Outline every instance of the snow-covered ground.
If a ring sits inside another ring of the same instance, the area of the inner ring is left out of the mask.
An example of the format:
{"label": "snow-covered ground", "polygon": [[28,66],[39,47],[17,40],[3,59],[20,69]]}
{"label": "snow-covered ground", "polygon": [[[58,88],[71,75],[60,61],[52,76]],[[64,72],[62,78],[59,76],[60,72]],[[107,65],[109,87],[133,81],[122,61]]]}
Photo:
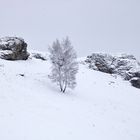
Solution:
{"label": "snow-covered ground", "polygon": [[49,61],[44,61],[33,58],[26,61],[12,61],[0,60],[0,140],[140,140],[140,90],[131,86],[129,82],[123,80],[119,77],[115,77],[111,75],[88,69],[85,65],[80,64],[79,68],[79,72],[77,76],[77,86],[75,90],[69,90],[64,94],[60,93],[58,87],[47,78],[50,72],[50,66]]}

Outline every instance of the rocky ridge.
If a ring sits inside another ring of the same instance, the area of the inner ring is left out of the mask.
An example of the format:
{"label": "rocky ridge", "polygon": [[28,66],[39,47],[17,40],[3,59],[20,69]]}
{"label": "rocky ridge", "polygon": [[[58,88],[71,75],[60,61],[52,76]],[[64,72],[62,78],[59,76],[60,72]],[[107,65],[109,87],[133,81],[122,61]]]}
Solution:
{"label": "rocky ridge", "polygon": [[85,61],[85,62],[88,66],[91,69],[107,73],[111,74],[115,74],[119,75],[123,77],[123,79],[128,80],[130,81],[132,85],[138,88],[140,88],[140,62],[132,55],[122,54],[118,56],[114,56],[109,54],[99,53],[93,53],[92,55],[88,56],[87,57]]}

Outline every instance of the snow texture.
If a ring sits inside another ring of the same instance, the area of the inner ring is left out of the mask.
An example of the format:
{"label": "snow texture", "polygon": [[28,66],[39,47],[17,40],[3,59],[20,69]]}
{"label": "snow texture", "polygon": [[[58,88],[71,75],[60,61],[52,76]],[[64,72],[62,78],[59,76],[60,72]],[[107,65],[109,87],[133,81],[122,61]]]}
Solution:
{"label": "snow texture", "polygon": [[129,82],[125,81],[118,77],[96,71],[90,70],[86,65],[80,64],[79,68],[79,72],[77,76],[77,86],[74,91],[68,90],[66,94],[62,94],[51,82],[47,75],[50,73],[50,62],[32,58],[31,58],[26,61],[12,61],[0,60],[0,131],[0,139],[3,140],[140,140],[140,90],[131,86]]}

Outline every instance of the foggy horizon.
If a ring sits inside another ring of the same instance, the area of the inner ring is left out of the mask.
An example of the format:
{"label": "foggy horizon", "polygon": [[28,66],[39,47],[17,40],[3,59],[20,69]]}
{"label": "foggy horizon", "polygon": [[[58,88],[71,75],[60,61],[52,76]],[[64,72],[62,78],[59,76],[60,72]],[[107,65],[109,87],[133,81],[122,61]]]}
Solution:
{"label": "foggy horizon", "polygon": [[37,1],[29,0],[16,0],[8,1],[10,0],[1,1],[0,15],[1,19],[2,19],[0,23],[1,31],[0,37],[10,36],[14,36],[21,37],[28,43],[28,49],[32,49],[42,51],[47,51],[48,47],[57,38],[61,40],[67,36],[68,36],[72,42],[72,44],[76,50],[79,57],[89,55],[94,52],[119,53],[126,53],[135,55],[139,60],[140,58],[140,21],[139,17],[140,9],[140,1],[136,0],[101,0],[97,1],[93,0],[66,0],[68,1],[60,0],[35,0]]}

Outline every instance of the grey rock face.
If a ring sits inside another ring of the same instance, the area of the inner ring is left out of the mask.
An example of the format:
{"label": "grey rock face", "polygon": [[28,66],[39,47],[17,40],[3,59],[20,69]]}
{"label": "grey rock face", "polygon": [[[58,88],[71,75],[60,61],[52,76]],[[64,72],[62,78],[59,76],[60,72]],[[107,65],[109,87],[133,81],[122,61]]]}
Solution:
{"label": "grey rock face", "polygon": [[140,78],[140,71],[135,71],[137,72],[133,71],[135,72],[127,72],[125,78],[125,80],[130,80],[135,77],[136,77]]}
{"label": "grey rock face", "polygon": [[112,64],[114,58],[110,55],[104,54],[93,53],[90,57],[89,55],[85,61],[85,62],[89,64],[89,68],[100,71],[107,73],[115,73],[112,71],[114,71],[113,67],[114,67]]}
{"label": "grey rock face", "polygon": [[140,78],[132,78],[130,81],[132,85],[133,86],[137,88],[140,88]]}
{"label": "grey rock face", "polygon": [[28,59],[29,55],[29,53],[27,51],[27,44],[22,38],[14,37],[4,37],[6,38],[1,38],[0,41],[0,58],[7,60],[24,60]]}

